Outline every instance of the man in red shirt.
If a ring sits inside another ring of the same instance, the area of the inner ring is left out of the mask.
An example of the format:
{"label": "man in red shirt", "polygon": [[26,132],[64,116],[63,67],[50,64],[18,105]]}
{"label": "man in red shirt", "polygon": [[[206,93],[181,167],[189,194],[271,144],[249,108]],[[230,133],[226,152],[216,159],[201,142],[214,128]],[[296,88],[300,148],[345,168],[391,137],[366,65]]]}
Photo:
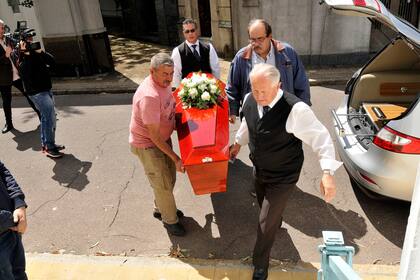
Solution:
{"label": "man in red shirt", "polygon": [[180,236],[185,235],[185,230],[178,218],[183,216],[183,213],[177,209],[173,193],[176,177],[176,171],[181,172],[185,172],[182,162],[178,155],[173,151],[170,137],[175,127],[175,101],[172,95],[171,88],[171,84],[174,71],[174,65],[173,61],[169,55],[164,53],[159,53],[151,58],[150,74],[139,86],[133,98],[132,111],[129,140],[132,152],[139,157],[154,193],[156,207],[154,213],[155,218],[162,219],[163,223],[169,234]]}

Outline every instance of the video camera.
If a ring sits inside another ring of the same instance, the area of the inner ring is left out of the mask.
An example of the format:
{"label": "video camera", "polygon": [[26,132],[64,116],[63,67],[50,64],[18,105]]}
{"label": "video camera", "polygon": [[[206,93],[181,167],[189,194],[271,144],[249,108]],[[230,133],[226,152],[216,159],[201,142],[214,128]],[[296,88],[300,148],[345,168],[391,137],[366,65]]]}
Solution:
{"label": "video camera", "polygon": [[20,41],[24,41],[26,44],[26,50],[29,51],[33,51],[41,49],[41,45],[40,42],[32,42],[32,38],[36,35],[36,33],[34,29],[29,29],[27,26],[27,22],[25,21],[18,21],[16,30],[12,33],[11,34],[10,29],[7,25],[5,28],[7,33],[3,36],[5,36],[5,43],[13,48],[16,48],[20,50]]}

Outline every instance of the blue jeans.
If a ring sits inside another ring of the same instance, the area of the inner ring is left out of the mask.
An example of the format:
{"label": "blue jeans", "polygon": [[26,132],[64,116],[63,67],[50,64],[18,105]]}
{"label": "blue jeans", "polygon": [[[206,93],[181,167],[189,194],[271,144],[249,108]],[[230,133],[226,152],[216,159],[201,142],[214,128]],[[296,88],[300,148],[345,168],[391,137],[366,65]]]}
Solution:
{"label": "blue jeans", "polygon": [[41,115],[41,144],[48,149],[51,150],[56,148],[55,141],[56,118],[54,104],[54,100],[52,91],[47,91],[41,92],[35,95],[30,96],[30,98],[36,107],[39,111]]}
{"label": "blue jeans", "polygon": [[0,235],[0,280],[28,280],[25,270],[26,263],[25,262],[25,255],[23,246],[20,234],[10,230]]}

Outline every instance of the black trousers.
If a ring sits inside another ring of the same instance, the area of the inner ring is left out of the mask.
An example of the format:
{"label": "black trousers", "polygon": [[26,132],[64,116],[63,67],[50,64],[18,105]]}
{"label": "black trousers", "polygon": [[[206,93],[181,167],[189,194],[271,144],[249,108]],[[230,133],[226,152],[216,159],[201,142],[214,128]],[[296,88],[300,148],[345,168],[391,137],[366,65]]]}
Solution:
{"label": "black trousers", "polygon": [[257,233],[257,238],[253,253],[253,267],[267,269],[269,265],[270,252],[274,242],[277,231],[282,222],[282,216],[288,199],[292,193],[296,186],[296,184],[267,183],[256,175],[255,178],[255,186],[257,199],[260,207],[259,221]]}
{"label": "black trousers", "polygon": [[[3,103],[3,107],[6,123],[6,124],[11,126],[13,125],[12,118],[12,106],[11,108],[12,98],[11,89],[12,85],[8,86],[0,86],[1,98],[2,96]],[[37,114],[39,119],[40,118],[40,114],[39,112],[32,101],[31,101],[29,97],[24,91],[23,85],[21,80],[19,79],[13,82],[13,86],[17,88],[26,98],[29,104],[32,108]]]}
{"label": "black trousers", "polygon": [[3,103],[3,109],[5,117],[6,125],[10,126],[13,125],[12,120],[12,116],[11,103],[12,99],[11,90],[11,85],[9,86],[0,86],[0,90]]}
{"label": "black trousers", "polygon": [[8,231],[0,235],[0,280],[8,280],[12,279],[17,280],[26,280],[28,279],[25,271],[26,267],[26,263],[24,249],[22,242],[21,235],[15,232],[8,230]]}

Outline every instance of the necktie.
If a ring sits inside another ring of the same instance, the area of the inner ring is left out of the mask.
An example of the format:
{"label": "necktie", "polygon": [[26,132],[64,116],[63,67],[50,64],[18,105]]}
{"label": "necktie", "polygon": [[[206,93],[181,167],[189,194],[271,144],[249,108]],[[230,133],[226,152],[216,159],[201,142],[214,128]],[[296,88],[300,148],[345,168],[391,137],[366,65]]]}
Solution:
{"label": "necktie", "polygon": [[263,116],[270,110],[270,106],[263,106]]}
{"label": "necktie", "polygon": [[193,49],[193,54],[197,60],[198,61],[200,61],[200,56],[197,50],[196,49],[197,45],[196,44],[192,44],[194,45],[191,45]]}

